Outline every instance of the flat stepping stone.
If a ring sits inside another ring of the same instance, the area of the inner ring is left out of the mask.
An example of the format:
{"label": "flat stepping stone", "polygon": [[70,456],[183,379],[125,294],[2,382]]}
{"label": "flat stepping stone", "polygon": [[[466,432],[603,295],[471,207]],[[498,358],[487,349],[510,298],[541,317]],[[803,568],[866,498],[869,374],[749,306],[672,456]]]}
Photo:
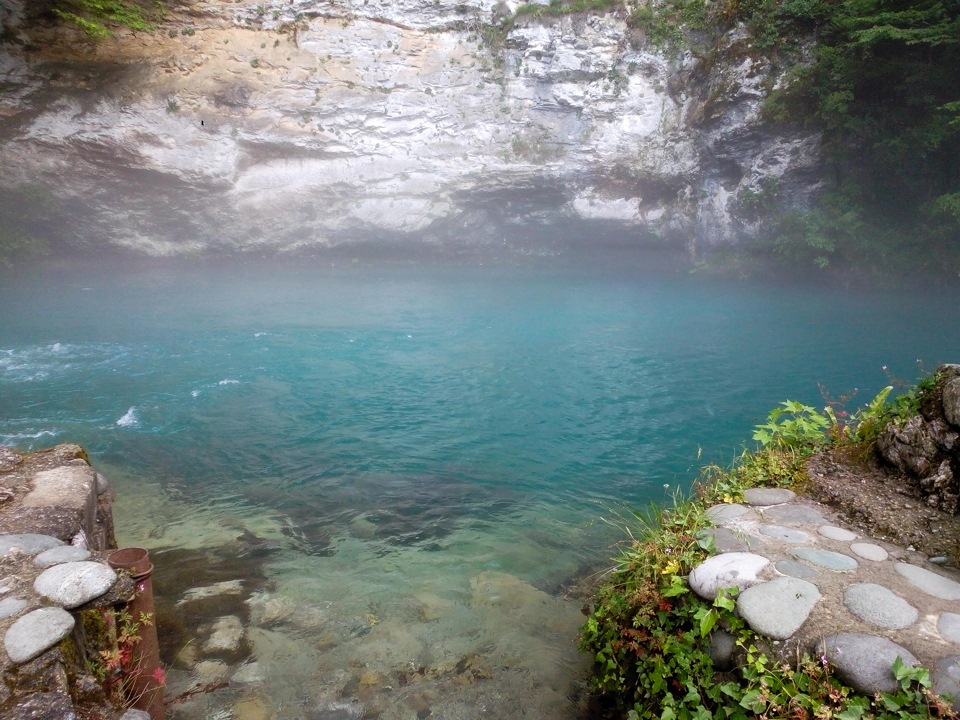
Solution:
{"label": "flat stepping stone", "polygon": [[850,545],[850,550],[855,554],[864,559],[877,562],[886,560],[889,556],[888,552],[884,548],[872,543],[854,543]]}
{"label": "flat stepping stone", "polygon": [[732,552],[711,556],[691,571],[689,577],[689,584],[696,594],[706,599],[715,599],[719,588],[737,587],[741,590],[760,582],[759,573],[771,563],[768,559],[757,554],[742,552]]}
{"label": "flat stepping stone", "polygon": [[826,519],[820,511],[807,506],[795,504],[790,504],[764,508],[763,513],[765,519],[772,522],[793,526],[801,525],[810,526],[817,526],[825,523]]}
{"label": "flat stepping stone", "polygon": [[805,580],[792,577],[780,577],[770,581],[752,586],[743,591],[737,599],[737,610],[750,627],[757,633],[776,640],[784,640],[795,634],[806,620],[821,595],[816,586]]}
{"label": "flat stepping stone", "polygon": [[739,519],[756,518],[755,513],[744,505],[736,503],[724,503],[710,506],[706,511],[707,515],[715,525],[723,526]]}
{"label": "flat stepping stone", "polygon": [[808,579],[820,575],[817,570],[794,560],[789,558],[780,560],[775,563],[775,567],[777,571],[785,575],[801,579]]}
{"label": "flat stepping stone", "polygon": [[741,552],[745,552],[762,545],[762,542],[757,538],[746,533],[738,532],[725,527],[717,527],[706,530],[699,534],[698,537],[712,537],[714,542],[714,546],[718,553]]}
{"label": "flat stepping stone", "polygon": [[45,607],[33,611],[15,621],[7,631],[4,637],[4,646],[11,661],[18,664],[31,660],[58,643],[72,632],[75,622],[73,616],[61,608],[53,607]]}
{"label": "flat stepping stone", "polygon": [[761,525],[759,528],[760,533],[764,535],[786,543],[791,543],[795,544],[812,542],[814,540],[813,536],[803,531],[778,525]]}
{"label": "flat stepping stone", "polygon": [[70,545],[64,545],[46,550],[42,552],[33,559],[34,564],[43,567],[48,567],[67,562],[71,562],[87,560],[91,555],[89,551],[83,548]]}
{"label": "flat stepping stone", "polygon": [[766,506],[777,505],[790,502],[797,496],[794,492],[786,489],[776,488],[751,488],[744,491],[744,498],[746,503],[752,506]]}
{"label": "flat stepping stone", "polygon": [[844,593],[844,604],[850,612],[866,622],[891,630],[906,628],[916,622],[918,615],[918,610],[902,598],[883,586],[871,583],[859,583],[849,586]]}
{"label": "flat stepping stone", "polygon": [[8,556],[14,548],[18,548],[20,552],[31,555],[35,555],[51,548],[66,545],[63,541],[50,536],[37,534],[2,534],[0,538],[0,556]]}
{"label": "flat stepping stone", "polygon": [[932,674],[933,690],[938,694],[945,697],[951,703],[954,710],[960,710],[960,656],[952,656],[941,659]]}
{"label": "flat stepping stone", "polygon": [[874,635],[855,633],[844,633],[824,638],[820,651],[834,667],[839,677],[852,687],[870,697],[878,692],[895,693],[901,688],[891,669],[895,659],[899,656],[906,666],[912,667],[919,664],[917,658],[905,648],[888,639]]}
{"label": "flat stepping stone", "polygon": [[856,569],[859,563],[852,557],[833,551],[816,548],[797,548],[791,550],[791,554],[797,558],[821,567],[836,571],[844,571]]}
{"label": "flat stepping stone", "polygon": [[818,533],[826,538],[843,542],[850,542],[854,540],[859,536],[847,529],[835,526],[826,525],[818,528]]}
{"label": "flat stepping stone", "polygon": [[937,626],[938,631],[942,638],[949,642],[960,644],[960,615],[954,613],[944,612],[939,616]]}
{"label": "flat stepping stone", "polygon": [[54,566],[43,571],[34,582],[34,588],[38,593],[64,608],[74,608],[102,595],[113,586],[117,579],[116,573],[106,565],[98,562],[83,561],[81,562],[70,562]]}
{"label": "flat stepping stone", "polygon": [[946,600],[960,600],[960,584],[926,569],[907,563],[896,563],[895,570],[914,586],[931,596]]}
{"label": "flat stepping stone", "polygon": [[0,619],[6,618],[15,615],[28,606],[27,603],[24,599],[10,597],[0,600]]}

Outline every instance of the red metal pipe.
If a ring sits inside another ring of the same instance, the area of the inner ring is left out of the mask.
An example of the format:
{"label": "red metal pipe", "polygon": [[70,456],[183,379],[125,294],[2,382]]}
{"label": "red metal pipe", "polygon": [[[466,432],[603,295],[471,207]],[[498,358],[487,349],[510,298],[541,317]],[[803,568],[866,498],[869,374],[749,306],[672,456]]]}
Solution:
{"label": "red metal pipe", "polygon": [[137,623],[144,614],[149,615],[150,621],[141,625],[138,631],[140,639],[132,647],[128,672],[129,682],[126,688],[128,698],[136,709],[147,711],[152,720],[164,720],[165,710],[163,695],[163,671],[160,664],[151,578],[153,568],[146,549],[133,547],[115,550],[106,558],[111,568],[129,571],[135,582],[135,590],[126,607],[133,621]]}

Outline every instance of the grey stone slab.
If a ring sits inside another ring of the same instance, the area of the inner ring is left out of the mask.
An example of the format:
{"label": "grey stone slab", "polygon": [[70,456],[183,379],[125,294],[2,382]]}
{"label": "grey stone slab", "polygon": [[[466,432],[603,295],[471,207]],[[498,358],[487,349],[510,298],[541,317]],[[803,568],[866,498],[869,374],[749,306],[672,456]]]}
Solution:
{"label": "grey stone slab", "polygon": [[844,604],[850,612],[866,622],[891,630],[906,628],[915,623],[918,617],[918,610],[886,587],[872,583],[860,583],[849,586],[844,593]]}
{"label": "grey stone slab", "polygon": [[797,496],[794,492],[786,489],[776,488],[751,488],[744,491],[744,498],[747,504],[754,506],[766,506],[777,505],[790,502]]}
{"label": "grey stone slab", "polygon": [[117,580],[117,574],[105,564],[89,561],[63,563],[44,570],[35,580],[34,588],[38,593],[64,608],[70,609],[83,604],[104,594]]}
{"label": "grey stone slab", "polygon": [[745,552],[756,548],[762,545],[760,539],[746,533],[735,531],[725,527],[715,527],[702,532],[702,536],[707,537],[712,537],[714,541],[714,546],[718,553],[741,552]]}
{"label": "grey stone slab", "polygon": [[960,614],[944,612],[939,616],[937,625],[938,631],[942,638],[949,642],[960,644]]}
{"label": "grey stone slab", "polygon": [[826,538],[843,542],[850,542],[854,540],[859,536],[847,529],[835,526],[826,525],[818,528],[818,533]]}
{"label": "grey stone slab", "polygon": [[856,569],[859,563],[852,557],[833,551],[816,548],[796,548],[790,551],[794,557],[824,568],[836,571],[844,571]]}
{"label": "grey stone slab", "polygon": [[844,633],[824,638],[821,647],[821,652],[834,667],[839,677],[859,691],[871,696],[879,692],[894,693],[899,689],[899,685],[891,670],[894,661],[899,656],[907,666],[915,666],[919,664],[917,658],[905,648],[886,638],[874,635],[857,633]]}
{"label": "grey stone slab", "polygon": [[737,599],[737,610],[750,627],[756,632],[776,640],[784,640],[792,636],[804,623],[821,595],[816,586],[804,580],[792,577],[779,577],[771,581],[751,586],[742,592]]}
{"label": "grey stone slab", "polygon": [[19,664],[32,659],[58,643],[72,631],[75,623],[73,616],[61,608],[45,607],[33,611],[16,620],[8,629],[4,637],[4,646],[11,661]]}
{"label": "grey stone slab", "polygon": [[34,555],[51,548],[64,545],[63,541],[51,536],[36,534],[2,534],[0,538],[0,556],[7,556],[17,547],[21,553]]}
{"label": "grey stone slab", "polygon": [[814,542],[813,536],[801,530],[777,525],[761,525],[759,528],[760,533],[764,535],[786,543],[796,544]]}
{"label": "grey stone slab", "polygon": [[88,465],[68,465],[39,472],[33,477],[33,490],[22,499],[23,507],[37,507],[58,506],[76,509],[83,509],[88,505],[96,483],[94,470]]}
{"label": "grey stone slab", "polygon": [[780,560],[775,563],[776,570],[785,575],[801,579],[808,579],[820,575],[817,570],[794,560],[789,558]]}
{"label": "grey stone slab", "polygon": [[736,643],[736,638],[731,634],[723,630],[715,630],[710,636],[710,644],[709,653],[713,664],[716,669],[723,671],[730,670],[733,666],[732,658]]}
{"label": "grey stone slab", "polygon": [[896,563],[895,568],[898,573],[904,577],[913,585],[922,591],[934,597],[946,600],[960,600],[960,583],[923,568],[907,563]]}
{"label": "grey stone slab", "polygon": [[719,588],[737,587],[742,590],[761,581],[758,574],[771,563],[767,558],[756,554],[741,552],[730,552],[710,557],[690,572],[689,581],[691,587],[701,598],[714,599]]}
{"label": "grey stone slab", "polygon": [[770,522],[794,526],[802,525],[809,526],[816,526],[824,524],[826,519],[821,512],[808,506],[791,503],[792,504],[774,506],[763,509],[764,519]]}
{"label": "grey stone slab", "polygon": [[878,562],[886,560],[889,556],[888,552],[884,548],[872,543],[862,543],[852,543],[849,548],[853,553],[862,558],[871,561]]}
{"label": "grey stone slab", "polygon": [[724,503],[710,506],[706,511],[707,515],[715,525],[723,526],[737,519],[755,517],[755,513],[744,505],[735,503]]}
{"label": "grey stone slab", "polygon": [[44,551],[35,557],[33,563],[41,567],[47,567],[68,562],[82,561],[90,558],[91,554],[88,550],[70,545],[64,545]]}
{"label": "grey stone slab", "polygon": [[952,706],[954,710],[960,710],[960,656],[952,656],[941,659],[937,664],[932,673],[933,689],[937,694],[943,696]]}
{"label": "grey stone slab", "polygon": [[6,618],[15,615],[25,608],[27,607],[27,602],[21,598],[10,597],[0,600],[0,619]]}

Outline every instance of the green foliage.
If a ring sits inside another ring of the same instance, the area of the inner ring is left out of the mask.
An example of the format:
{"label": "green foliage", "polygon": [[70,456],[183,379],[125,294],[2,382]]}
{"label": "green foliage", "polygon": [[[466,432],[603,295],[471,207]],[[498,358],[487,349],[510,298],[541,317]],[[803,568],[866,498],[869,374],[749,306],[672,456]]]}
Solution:
{"label": "green foliage", "polygon": [[148,31],[151,26],[142,8],[129,0],[59,0],[54,8],[54,14],[78,26],[91,38],[95,40],[100,39],[110,34],[110,26],[121,26],[136,31]]}
{"label": "green foliage", "polygon": [[[687,580],[690,571],[713,551],[706,508],[717,501],[735,502],[747,488],[758,486],[795,486],[805,476],[804,465],[810,455],[829,441],[827,433],[841,421],[842,414],[831,405],[821,414],[809,406],[788,400],[775,409],[754,436],[763,445],[755,452],[745,451],[729,470],[710,465],[701,472],[695,498],[674,495],[672,507],[627,515],[625,528],[629,537],[596,597],[594,607],[581,631],[581,646],[594,660],[593,686],[628,720],[745,720],[758,717],[899,720],[960,717],[932,692],[928,670],[905,666],[898,657],[891,668],[901,687],[895,694],[861,695],[834,677],[826,657],[799,656],[793,666],[773,659],[764,652],[764,640],[752,632],[735,613],[735,589],[721,590],[712,603],[691,592]],[[709,654],[710,634],[720,628],[736,637],[735,668],[723,673],[713,667]],[[897,406],[886,402],[893,387],[886,387],[850,419],[857,430]],[[858,434],[844,428],[833,437],[854,443]]]}

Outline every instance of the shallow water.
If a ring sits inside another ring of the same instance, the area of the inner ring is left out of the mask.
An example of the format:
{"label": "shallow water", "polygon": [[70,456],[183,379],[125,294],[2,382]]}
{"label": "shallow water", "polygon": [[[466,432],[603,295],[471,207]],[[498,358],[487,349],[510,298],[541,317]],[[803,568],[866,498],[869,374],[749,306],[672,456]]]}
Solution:
{"label": "shallow water", "polygon": [[[941,361],[960,360],[958,297],[848,293],[840,289],[720,282],[689,276],[650,256],[621,256],[611,262],[570,265],[544,260],[511,267],[293,263],[161,264],[133,267],[45,267],[6,275],[0,294],[0,442],[26,449],[79,441],[120,491],[115,511],[122,543],[148,546],[157,566],[158,605],[172,696],[196,684],[227,685],[174,705],[173,717],[308,718],[379,717],[575,717],[583,708],[579,682],[586,663],[575,650],[582,600],[566,596],[571,578],[601,569],[618,537],[615,505],[662,501],[670,487],[687,486],[697,464],[729,461],[767,410],[785,397],[822,405],[818,382],[834,397],[861,387],[852,404],[864,403],[888,381],[881,366],[910,380]],[[218,617],[237,616],[247,630],[235,650],[205,648]],[[189,589],[223,583],[219,595],[182,602]]]}

